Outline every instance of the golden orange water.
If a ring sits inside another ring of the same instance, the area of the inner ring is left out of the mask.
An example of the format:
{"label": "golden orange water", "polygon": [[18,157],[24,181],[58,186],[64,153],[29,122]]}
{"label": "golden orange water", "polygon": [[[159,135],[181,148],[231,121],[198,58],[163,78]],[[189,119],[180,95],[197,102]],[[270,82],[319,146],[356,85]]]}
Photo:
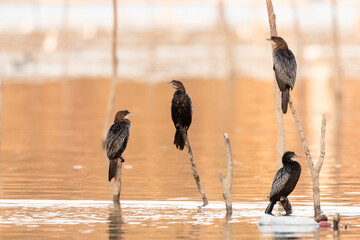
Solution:
{"label": "golden orange water", "polygon": [[[198,171],[210,203],[217,203],[216,207],[201,211],[194,206],[183,206],[181,202],[201,201],[192,174],[187,152],[177,150],[173,144],[174,128],[170,113],[170,103],[174,90],[165,83],[139,83],[121,80],[116,90],[116,102],[114,111],[126,109],[136,114],[130,117],[132,124],[129,144],[124,154],[123,184],[121,193],[122,207],[117,209],[110,201],[112,197],[112,184],[107,181],[108,161],[105,157],[101,143],[110,83],[107,79],[81,79],[42,82],[38,84],[28,83],[9,83],[5,85],[3,106],[0,172],[0,217],[0,236],[19,238],[26,236],[33,238],[47,238],[55,235],[61,238],[101,238],[128,239],[171,238],[217,239],[273,237],[258,230],[257,221],[265,209],[272,181],[276,171],[276,143],[277,135],[273,96],[273,83],[248,79],[229,80],[183,80],[184,85],[193,102],[193,121],[189,131],[189,137]],[[326,158],[320,177],[321,187],[321,201],[330,216],[335,210],[343,214],[343,223],[352,227],[348,230],[341,229],[341,234],[355,236],[360,233],[356,212],[360,204],[360,184],[358,160],[360,132],[358,125],[360,118],[360,101],[357,95],[360,85],[358,81],[346,81],[341,107],[336,104],[328,83],[309,80],[297,83],[301,90],[290,92],[298,111],[314,161],[319,157],[321,113],[327,113]],[[311,179],[304,153],[290,110],[284,117],[287,136],[287,148],[301,155],[302,174],[298,185],[290,197],[296,215],[312,215],[312,198]],[[222,200],[222,190],[217,171],[226,172],[226,157],[223,136],[226,131],[230,136],[234,161],[234,175],[232,193],[235,209],[233,222],[227,222],[223,216],[224,209],[217,209]],[[332,230],[323,232],[311,231],[297,237],[304,237],[324,235],[332,236]],[[158,206],[169,201],[180,201],[178,208],[172,205],[164,209]],[[61,200],[49,203],[34,200]],[[32,199],[27,206],[23,199]],[[157,201],[154,208],[149,201]],[[346,207],[356,207],[349,212]],[[88,203],[84,200],[97,200]]]}

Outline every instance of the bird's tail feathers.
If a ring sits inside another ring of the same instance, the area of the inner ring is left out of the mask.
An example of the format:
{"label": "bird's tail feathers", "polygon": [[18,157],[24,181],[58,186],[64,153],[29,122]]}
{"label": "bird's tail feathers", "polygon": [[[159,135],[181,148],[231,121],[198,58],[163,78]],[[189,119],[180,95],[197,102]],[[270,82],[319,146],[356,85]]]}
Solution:
{"label": "bird's tail feathers", "polygon": [[266,214],[271,214],[274,206],[275,204],[275,202],[270,202],[265,211]]}
{"label": "bird's tail feathers", "polygon": [[109,182],[115,177],[116,169],[117,164],[115,159],[110,159],[109,168]]}
{"label": "bird's tail feathers", "polygon": [[177,129],[175,133],[174,140],[174,144],[179,150],[183,150],[184,148],[185,143],[182,135],[181,130],[179,130]]}
{"label": "bird's tail feathers", "polygon": [[288,106],[289,98],[289,89],[286,89],[286,90],[282,92],[282,109],[284,115],[285,113],[286,115]]}

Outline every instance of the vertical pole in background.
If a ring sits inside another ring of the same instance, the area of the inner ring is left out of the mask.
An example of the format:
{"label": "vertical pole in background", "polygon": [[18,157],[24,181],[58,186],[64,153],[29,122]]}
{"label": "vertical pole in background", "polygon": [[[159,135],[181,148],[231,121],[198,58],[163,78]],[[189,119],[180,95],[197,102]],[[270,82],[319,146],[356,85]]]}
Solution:
{"label": "vertical pole in background", "polygon": [[294,31],[295,49],[294,54],[296,55],[297,67],[297,86],[296,91],[298,96],[303,100],[297,107],[298,111],[301,113],[305,113],[306,99],[305,92],[306,94],[306,82],[304,78],[302,73],[304,69],[303,52],[303,37],[301,33],[300,21],[300,17],[299,14],[300,14],[298,1],[296,0],[292,0],[292,7],[293,17],[294,25],[293,23]]}
{"label": "vertical pole in background", "polygon": [[221,35],[223,39],[223,43],[225,48],[228,65],[227,67],[228,71],[228,77],[233,80],[236,76],[236,71],[234,63],[234,54],[232,40],[229,30],[229,28],[226,17],[224,2],[226,0],[218,0],[218,14],[219,18],[218,18]]}
{"label": "vertical pole in background", "polygon": [[337,0],[332,0],[332,34],[333,62],[333,85],[335,97],[336,101],[337,101],[341,100],[342,94],[342,86],[341,69],[339,51],[339,44],[338,27],[337,6]]}
{"label": "vertical pole in background", "polygon": [[335,137],[334,135],[336,149],[335,150],[335,156],[338,160],[340,155],[339,152],[339,146],[341,119],[342,94],[343,88],[343,82],[341,68],[341,62],[339,48],[338,22],[337,5],[337,0],[332,0],[332,43],[333,57],[332,68],[333,70],[331,86],[332,86],[335,105],[335,117],[334,119],[336,128],[335,129]]}
{"label": "vertical pole in background", "polygon": [[62,60],[63,68],[63,75],[66,76],[68,75],[68,58],[69,48],[68,43],[69,45],[68,36],[69,36],[68,31],[68,24],[69,0],[63,0],[63,10],[62,19],[61,36],[63,48]]}
{"label": "vertical pole in background", "polygon": [[[274,79],[274,83],[275,105],[276,117],[278,134],[277,149],[277,160],[276,165],[278,169],[281,167],[282,160],[282,156],[286,149],[286,143],[285,130],[282,110],[281,107],[281,96],[280,91],[275,78]],[[276,20],[276,16],[273,9],[272,1],[270,0],[266,0],[267,9],[270,28],[270,35],[273,36],[277,36]]]}
{"label": "vertical pole in background", "polygon": [[106,117],[104,126],[103,135],[103,141],[104,143],[109,128],[109,124],[113,110],[115,101],[115,96],[117,81],[117,73],[118,75],[117,69],[118,65],[117,50],[117,0],[113,0],[113,25],[112,46],[112,75],[110,91],[107,107]]}

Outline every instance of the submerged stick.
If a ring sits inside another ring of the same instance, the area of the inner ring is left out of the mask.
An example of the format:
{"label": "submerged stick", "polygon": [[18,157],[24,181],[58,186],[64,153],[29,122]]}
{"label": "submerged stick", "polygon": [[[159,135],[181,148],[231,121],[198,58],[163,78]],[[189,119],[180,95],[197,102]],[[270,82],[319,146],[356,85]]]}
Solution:
{"label": "submerged stick", "polygon": [[181,133],[188,151],[189,157],[190,157],[190,161],[192,168],[192,173],[196,182],[198,189],[202,197],[203,203],[204,203],[203,206],[205,206],[208,204],[208,200],[205,193],[204,189],[201,183],[199,175],[197,171],[190,144],[185,131],[182,131]]}
{"label": "submerged stick", "polygon": [[[282,164],[282,157],[286,149],[286,143],[285,130],[282,110],[281,107],[281,94],[274,75],[274,84],[275,106],[276,118],[278,135],[277,146],[277,168],[280,168]],[[268,15],[268,19],[270,27],[270,35],[272,36],[276,36],[278,35],[276,25],[276,16],[273,9],[272,1],[270,0],[266,0],[267,9]],[[272,49],[274,48],[272,45]]]}
{"label": "submerged stick", "polygon": [[117,0],[113,0],[113,27],[112,48],[112,68],[113,72],[112,77],[110,91],[109,99],[108,100],[106,116],[103,133],[103,139],[105,139],[109,128],[109,125],[112,112],[115,101],[115,94],[117,82],[117,68],[118,64],[117,51]]}
{"label": "submerged stick", "polygon": [[225,180],[221,172],[222,171],[218,171],[219,178],[224,190],[223,197],[225,201],[226,207],[227,217],[231,217],[232,213],[232,206],[231,193],[233,174],[233,167],[232,154],[230,142],[229,138],[227,133],[224,133],[224,138],[227,156],[227,174]]}
{"label": "submerged stick", "polygon": [[291,109],[296,125],[298,129],[299,133],[305,152],[312,178],[313,191],[314,211],[314,216],[315,218],[321,214],[320,197],[320,188],[319,177],[322,166],[324,161],[325,153],[325,144],[326,122],[326,116],[324,113],[322,116],[321,136],[320,143],[320,154],[319,159],[316,165],[314,166],[310,151],[306,142],[305,136],[298,116],[292,101],[291,97],[289,97],[289,105]]}
{"label": "submerged stick", "polygon": [[333,221],[333,229],[334,231],[338,231],[339,229],[339,223],[341,219],[341,217],[339,213],[335,213],[335,215]]}
{"label": "submerged stick", "polygon": [[116,168],[114,186],[113,198],[113,202],[116,203],[120,202],[121,189],[122,179],[122,160],[120,159],[116,159]]}

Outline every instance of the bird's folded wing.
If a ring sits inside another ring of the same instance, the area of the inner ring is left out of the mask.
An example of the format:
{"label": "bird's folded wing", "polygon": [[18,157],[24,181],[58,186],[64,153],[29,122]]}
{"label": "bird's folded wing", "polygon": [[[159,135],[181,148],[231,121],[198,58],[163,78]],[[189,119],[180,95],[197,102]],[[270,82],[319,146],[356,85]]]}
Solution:
{"label": "bird's folded wing", "polygon": [[125,149],[128,141],[128,128],[125,123],[117,123],[119,124],[114,124],[110,129],[107,136],[105,143],[105,147],[107,152],[107,155],[109,159],[113,159],[117,158],[119,153],[122,154],[122,153]]}
{"label": "bird's folded wing", "polygon": [[285,50],[287,51],[278,51],[275,55],[274,53],[274,58],[276,58],[274,62],[274,67],[276,71],[277,75],[277,80],[279,81],[280,80],[287,84],[292,88],[294,87],[296,78],[296,73],[297,67],[295,58],[293,54],[290,50]]}
{"label": "bird's folded wing", "polygon": [[271,198],[276,195],[280,193],[285,187],[290,177],[290,174],[283,169],[280,169],[275,176],[272,186],[272,187],[270,195],[270,199]]}

